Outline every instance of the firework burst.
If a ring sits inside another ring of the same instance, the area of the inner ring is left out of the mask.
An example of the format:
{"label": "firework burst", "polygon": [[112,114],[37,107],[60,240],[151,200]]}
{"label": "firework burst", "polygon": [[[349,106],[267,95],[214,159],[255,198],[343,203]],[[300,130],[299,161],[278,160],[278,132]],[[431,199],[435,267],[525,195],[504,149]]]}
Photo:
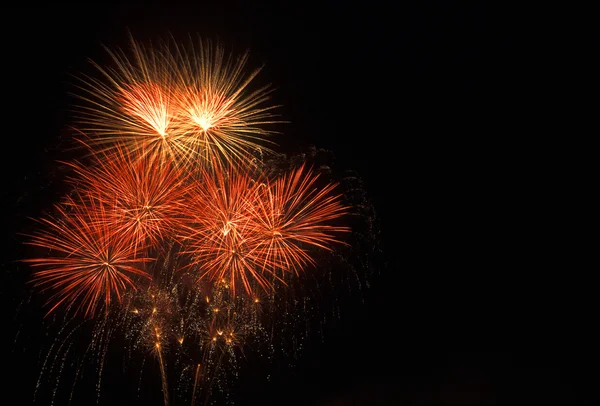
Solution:
{"label": "firework burst", "polygon": [[107,228],[118,235],[135,242],[135,246],[159,247],[161,240],[172,235],[178,227],[184,207],[186,194],[188,190],[186,183],[187,173],[167,162],[158,159],[153,155],[140,155],[136,150],[130,151],[117,144],[110,152],[92,152],[93,158],[91,163],[83,164],[76,162],[68,163],[74,170],[76,176],[70,179],[71,183],[107,209],[102,219],[107,222]]}
{"label": "firework burst", "polygon": [[220,170],[204,171],[201,179],[197,182],[189,204],[191,219],[185,239],[188,243],[188,251],[193,257],[191,264],[200,270],[200,277],[213,280],[230,279],[233,293],[240,284],[247,293],[252,295],[251,281],[255,281],[263,290],[273,289],[275,281],[284,282],[282,272],[297,271],[305,265],[314,263],[308,250],[310,246],[331,250],[331,244],[338,242],[335,233],[349,231],[346,227],[330,225],[329,223],[345,214],[348,209],[341,204],[340,196],[331,194],[336,185],[331,184],[319,190],[315,184],[319,176],[302,167],[278,179],[260,181],[254,180],[246,174],[231,170],[224,172]]}
{"label": "firework burst", "polygon": [[268,138],[273,132],[264,126],[276,123],[272,110],[277,107],[267,103],[273,90],[267,85],[251,91],[251,84],[262,69],[245,74],[248,54],[236,59],[231,54],[227,56],[223,48],[206,41],[191,42],[188,51],[177,45],[162,43],[156,48],[142,46],[131,39],[131,53],[108,51],[116,67],[108,68],[95,64],[103,79],[83,76],[80,88],[86,96],[77,95],[84,102],[78,108],[80,131],[93,135],[93,141],[98,147],[110,149],[115,141],[123,142],[129,147],[184,166],[192,166],[203,160],[209,162],[215,159],[230,163],[247,164],[256,150],[267,151]]}
{"label": "firework burst", "polygon": [[203,170],[195,183],[191,193],[188,213],[190,220],[185,235],[187,246],[185,253],[192,255],[190,266],[199,268],[199,279],[220,280],[225,278],[231,281],[231,289],[235,291],[240,284],[247,292],[251,292],[251,281],[255,280],[262,286],[266,288],[269,284],[260,267],[258,254],[261,249],[261,241],[258,234],[252,229],[248,216],[250,208],[256,196],[254,189],[255,182],[247,175],[232,168],[228,170],[221,166],[216,166],[211,170]]}
{"label": "firework burst", "polygon": [[149,278],[148,274],[138,266],[150,260],[142,255],[143,246],[134,244],[131,240],[115,234],[105,219],[106,211],[103,206],[87,199],[78,201],[68,197],[63,204],[56,206],[58,214],[55,218],[39,220],[45,228],[32,236],[29,244],[50,250],[50,256],[24,260],[36,267],[44,268],[34,273],[33,282],[36,286],[53,292],[48,302],[51,306],[49,313],[64,304],[75,307],[76,312],[81,311],[87,316],[93,316],[98,306],[104,305],[107,311],[113,297],[120,301],[124,290],[136,288],[136,277]]}
{"label": "firework burst", "polygon": [[316,186],[319,175],[301,165],[301,167],[272,181],[258,184],[256,191],[257,197],[254,204],[250,206],[249,218],[255,231],[259,234],[263,247],[261,251],[264,256],[262,260],[263,268],[274,266],[284,272],[292,271],[296,273],[307,264],[315,264],[308,250],[310,246],[330,250],[333,243],[340,243],[337,234],[350,231],[347,227],[330,224],[348,212],[348,208],[341,203],[341,196],[333,193],[337,184],[328,184],[321,188]]}
{"label": "firework burst", "polygon": [[191,59],[186,53],[177,65],[185,65],[186,76],[180,75],[182,85],[180,109],[182,116],[180,122],[182,131],[198,142],[198,149],[205,161],[210,163],[215,159],[230,163],[245,164],[251,156],[247,153],[257,150],[269,151],[264,144],[270,141],[266,138],[274,132],[265,129],[265,125],[275,124],[272,110],[278,106],[267,105],[272,89],[267,85],[251,91],[249,87],[261,70],[260,68],[246,74],[245,68],[248,61],[248,52],[237,58],[226,54],[222,47],[213,45],[207,41],[201,41],[196,45],[192,44],[189,52]]}

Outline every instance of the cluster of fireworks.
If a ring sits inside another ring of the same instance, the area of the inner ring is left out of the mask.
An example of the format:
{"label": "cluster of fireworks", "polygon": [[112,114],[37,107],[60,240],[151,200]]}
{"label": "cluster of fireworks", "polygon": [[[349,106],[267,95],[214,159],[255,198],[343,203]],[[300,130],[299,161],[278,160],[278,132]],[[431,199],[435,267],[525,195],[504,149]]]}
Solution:
{"label": "cluster of fireworks", "polygon": [[287,285],[303,276],[303,269],[315,263],[315,251],[329,251],[349,229],[339,221],[350,211],[335,192],[336,184],[324,182],[316,171],[303,164],[282,172],[273,170],[263,159],[271,144],[269,127],[277,122],[269,101],[270,86],[250,89],[260,69],[246,73],[247,55],[238,58],[225,54],[222,48],[203,42],[185,49],[173,43],[149,48],[132,42],[132,54],[110,51],[114,67],[96,66],[102,78],[84,77],[81,83],[77,122],[81,146],[88,152],[82,161],[65,162],[73,173],[68,179],[72,192],[56,205],[55,214],[39,220],[39,229],[28,242],[45,253],[27,261],[35,268],[32,283],[48,297],[48,314],[67,313],[66,320],[94,320],[96,327],[88,349],[104,358],[111,337],[119,334],[127,340],[132,351],[152,352],[158,360],[165,406],[170,403],[173,390],[167,368],[178,368],[177,388],[187,382],[192,404],[206,402],[221,383],[222,364],[234,362],[249,341],[268,341],[271,333],[265,320],[278,312],[278,295],[294,294]]}

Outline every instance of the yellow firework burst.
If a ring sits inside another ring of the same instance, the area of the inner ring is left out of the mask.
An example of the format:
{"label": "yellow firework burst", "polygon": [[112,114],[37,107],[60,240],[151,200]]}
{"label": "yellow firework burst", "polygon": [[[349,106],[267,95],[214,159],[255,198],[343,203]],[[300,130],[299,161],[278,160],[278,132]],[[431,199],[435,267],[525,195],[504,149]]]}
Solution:
{"label": "yellow firework burst", "polygon": [[218,161],[247,165],[256,151],[269,151],[268,145],[274,143],[269,137],[276,132],[268,127],[278,121],[272,111],[278,106],[269,104],[272,89],[269,84],[258,88],[251,86],[262,67],[246,73],[249,53],[245,53],[238,57],[226,53],[222,47],[204,40],[194,41],[186,48],[163,41],[157,46],[145,46],[131,39],[131,52],[107,50],[113,62],[112,68],[93,64],[101,74],[99,78],[85,76],[81,78],[79,98],[83,101],[77,108],[79,127],[91,143],[109,150],[116,142],[123,142],[130,148],[183,166]]}

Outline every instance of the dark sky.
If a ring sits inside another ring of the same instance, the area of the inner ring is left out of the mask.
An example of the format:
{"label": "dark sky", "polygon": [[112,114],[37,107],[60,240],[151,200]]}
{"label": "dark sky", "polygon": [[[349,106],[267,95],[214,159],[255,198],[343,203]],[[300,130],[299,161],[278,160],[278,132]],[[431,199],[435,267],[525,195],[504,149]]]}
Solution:
{"label": "dark sky", "polygon": [[[316,340],[294,370],[275,369],[275,384],[250,390],[248,404],[333,405],[494,404],[591,404],[597,401],[598,361],[594,291],[585,258],[592,246],[574,228],[586,216],[576,212],[578,191],[569,168],[577,159],[578,149],[551,136],[558,126],[557,118],[540,113],[548,99],[568,81],[557,74],[563,50],[561,24],[551,24],[539,13],[512,7],[497,8],[468,2],[413,3],[392,9],[368,1],[351,9],[348,2],[278,6],[205,5],[196,1],[194,6],[111,6],[24,8],[5,9],[3,28],[4,158],[2,162],[3,241],[2,282],[5,328],[3,396],[14,399],[6,404],[29,404],[37,375],[35,338],[29,343],[13,342],[20,323],[13,320],[27,280],[27,267],[14,263],[23,253],[17,234],[31,225],[26,219],[51,206],[62,191],[54,160],[61,159],[59,136],[69,122],[67,93],[72,75],[88,68],[87,58],[102,61],[106,57],[100,45],[125,46],[129,29],[137,39],[157,39],[171,33],[178,37],[199,34],[240,50],[251,49],[251,64],[267,64],[260,77],[278,87],[274,98],[284,106],[281,112],[290,122],[280,143],[286,153],[301,152],[312,144],[335,153],[335,167],[359,173],[378,217],[382,255],[372,265],[379,270],[362,305],[349,306],[341,321],[329,328],[323,342]],[[107,398],[120,396],[107,388]],[[158,391],[155,404],[163,402]]]}

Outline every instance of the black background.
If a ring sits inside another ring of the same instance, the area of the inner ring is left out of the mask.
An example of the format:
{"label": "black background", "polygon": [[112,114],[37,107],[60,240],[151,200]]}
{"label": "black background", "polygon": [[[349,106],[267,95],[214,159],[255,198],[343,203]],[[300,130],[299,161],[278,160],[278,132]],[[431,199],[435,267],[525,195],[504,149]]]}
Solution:
{"label": "black background", "polygon": [[[62,158],[59,137],[69,122],[67,93],[72,75],[88,68],[87,58],[108,61],[101,45],[126,46],[128,29],[139,39],[200,34],[238,50],[251,49],[251,64],[267,63],[260,79],[273,83],[285,118],[291,121],[279,142],[285,152],[299,152],[311,144],[335,152],[337,166],[359,172],[379,217],[383,255],[364,304],[348,310],[324,338],[313,343],[293,371],[282,367],[274,372],[274,385],[246,389],[247,397],[238,404],[358,405],[459,404],[591,404],[597,401],[598,361],[593,273],[598,267],[587,262],[593,246],[584,233],[589,213],[585,196],[593,185],[580,181],[589,164],[585,143],[568,131],[568,118],[549,109],[570,101],[556,96],[571,86],[572,77],[563,70],[577,55],[566,39],[567,16],[559,12],[550,19],[543,8],[493,7],[480,3],[408,3],[393,8],[368,2],[351,7],[345,2],[314,5],[304,2],[286,6],[195,3],[191,5],[50,6],[42,8],[5,8],[3,15],[3,68],[2,251],[3,349],[2,398],[10,405],[28,404],[38,375],[36,337],[14,340],[21,327],[14,317],[24,291],[29,269],[16,261],[23,255],[21,232],[63,192],[54,161]],[[114,389],[105,388],[104,402],[131,404]],[[29,322],[37,323],[41,314],[33,312]],[[160,390],[156,391],[155,404],[163,404]]]}

